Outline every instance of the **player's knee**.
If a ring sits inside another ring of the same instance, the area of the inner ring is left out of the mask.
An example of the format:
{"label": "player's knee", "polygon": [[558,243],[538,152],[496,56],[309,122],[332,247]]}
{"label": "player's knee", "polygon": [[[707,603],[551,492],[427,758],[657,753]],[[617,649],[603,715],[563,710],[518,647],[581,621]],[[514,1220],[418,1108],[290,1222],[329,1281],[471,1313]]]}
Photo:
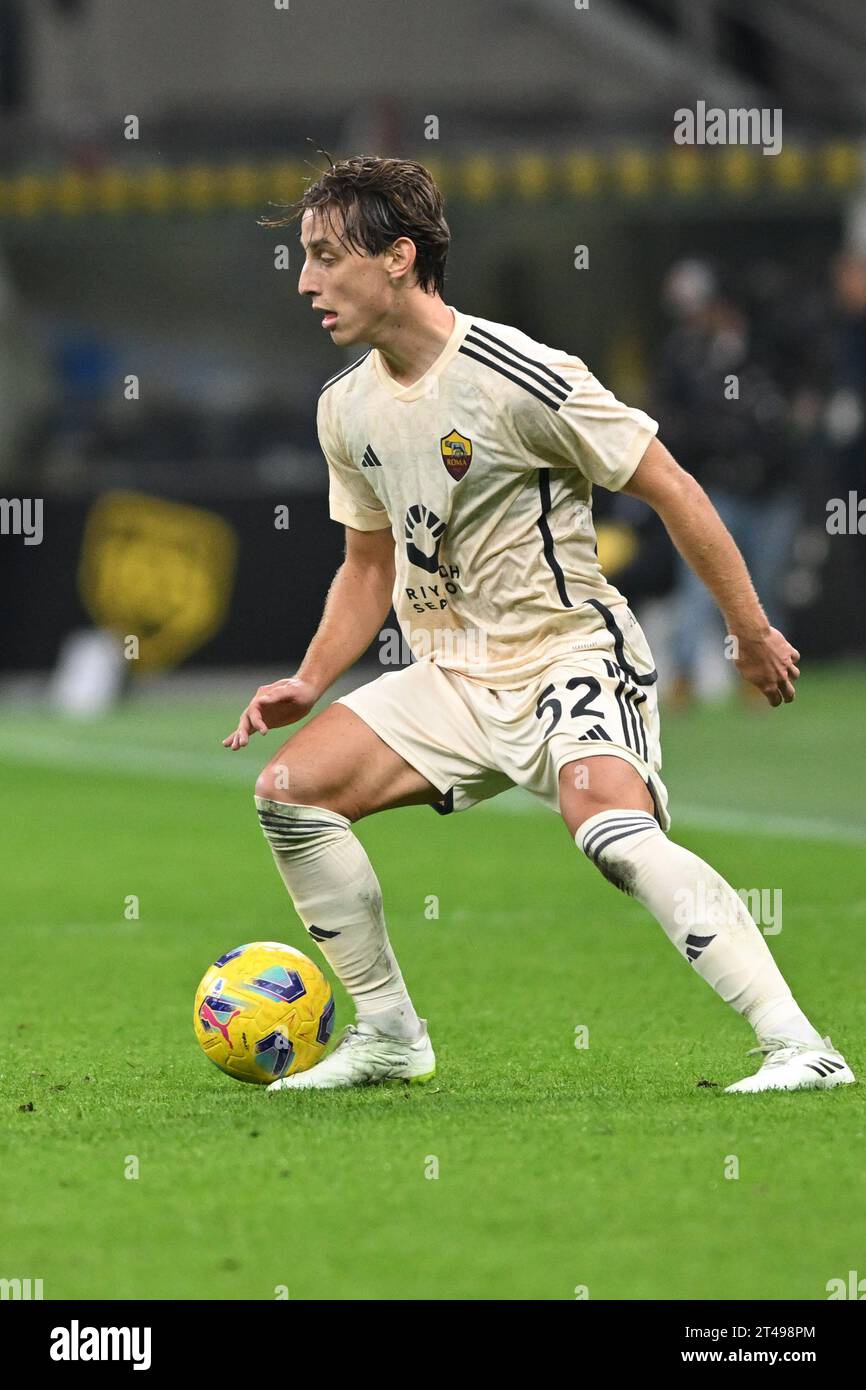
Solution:
{"label": "player's knee", "polygon": [[291,777],[288,763],[276,761],[268,764],[258,776],[255,786],[255,795],[260,798],[299,804],[303,804],[303,798],[300,794],[300,788],[292,783],[298,780]]}
{"label": "player's knee", "polygon": [[257,779],[255,786],[255,797],[292,805],[326,809],[353,820],[359,817],[362,812],[347,788],[341,785],[334,785],[302,762],[298,765],[278,759],[265,767]]}
{"label": "player's knee", "polygon": [[561,806],[564,812],[568,806],[574,815],[578,814],[584,819],[610,808],[633,804],[640,805],[649,811],[653,809],[650,793],[643,777],[631,763],[614,753],[583,758],[564,764],[559,773],[559,789]]}

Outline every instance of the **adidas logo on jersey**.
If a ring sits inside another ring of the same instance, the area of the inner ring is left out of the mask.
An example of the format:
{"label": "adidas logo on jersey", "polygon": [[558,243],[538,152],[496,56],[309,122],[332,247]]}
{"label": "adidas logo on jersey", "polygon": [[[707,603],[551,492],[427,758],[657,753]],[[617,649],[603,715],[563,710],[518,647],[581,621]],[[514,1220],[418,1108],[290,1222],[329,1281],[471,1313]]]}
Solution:
{"label": "adidas logo on jersey", "polygon": [[381,467],[381,463],[374,451],[372,445],[368,445],[362,458],[361,466],[365,468],[376,467]]}

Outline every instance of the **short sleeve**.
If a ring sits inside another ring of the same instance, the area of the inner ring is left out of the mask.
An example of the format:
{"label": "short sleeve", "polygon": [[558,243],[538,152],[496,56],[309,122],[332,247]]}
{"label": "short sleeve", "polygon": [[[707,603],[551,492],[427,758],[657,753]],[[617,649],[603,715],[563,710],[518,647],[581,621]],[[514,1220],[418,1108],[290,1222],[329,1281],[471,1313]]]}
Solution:
{"label": "short sleeve", "polygon": [[317,428],[320,446],[327,462],[329,474],[329,514],[335,521],[362,531],[371,531],[390,527],[390,519],[378,496],[359,470],[348,458],[332,417],[332,412],[325,406],[325,396],[320,396],[317,416]]}
{"label": "short sleeve", "polygon": [[658,428],[657,422],[640,409],[627,406],[606,389],[578,358],[564,357],[546,364],[542,370],[546,379],[541,399],[525,390],[518,393],[512,418],[519,447],[524,451],[524,462],[530,466],[576,467],[590,482],[616,492],[628,482]]}

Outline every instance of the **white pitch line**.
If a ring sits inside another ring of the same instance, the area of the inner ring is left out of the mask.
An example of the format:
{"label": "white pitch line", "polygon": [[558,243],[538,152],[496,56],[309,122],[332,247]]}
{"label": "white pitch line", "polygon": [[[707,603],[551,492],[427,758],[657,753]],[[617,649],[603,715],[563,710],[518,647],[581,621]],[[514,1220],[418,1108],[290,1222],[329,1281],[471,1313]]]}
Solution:
{"label": "white pitch line", "polygon": [[[254,762],[250,755],[219,748],[213,757],[180,749],[148,747],[104,742],[95,727],[92,742],[83,742],[77,731],[35,735],[6,729],[0,736],[0,761],[52,769],[61,776],[69,768],[95,772],[113,772],[160,780],[203,781],[249,787],[250,797],[259,768],[267,761],[269,748],[263,739]],[[852,845],[866,844],[866,827],[815,817],[803,817],[673,802],[674,826],[681,824],[718,831],[731,831],[765,837],[787,837]],[[477,810],[510,815],[541,813],[548,808],[521,788],[482,803]]]}

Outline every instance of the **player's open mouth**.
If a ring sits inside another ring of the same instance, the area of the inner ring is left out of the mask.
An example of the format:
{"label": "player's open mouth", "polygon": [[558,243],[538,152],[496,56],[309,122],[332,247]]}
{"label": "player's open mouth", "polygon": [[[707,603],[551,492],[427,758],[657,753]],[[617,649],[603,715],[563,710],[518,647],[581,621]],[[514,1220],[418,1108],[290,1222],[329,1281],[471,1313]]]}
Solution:
{"label": "player's open mouth", "polygon": [[333,327],[338,317],[335,311],[326,311],[322,320],[322,327],[327,330]]}

